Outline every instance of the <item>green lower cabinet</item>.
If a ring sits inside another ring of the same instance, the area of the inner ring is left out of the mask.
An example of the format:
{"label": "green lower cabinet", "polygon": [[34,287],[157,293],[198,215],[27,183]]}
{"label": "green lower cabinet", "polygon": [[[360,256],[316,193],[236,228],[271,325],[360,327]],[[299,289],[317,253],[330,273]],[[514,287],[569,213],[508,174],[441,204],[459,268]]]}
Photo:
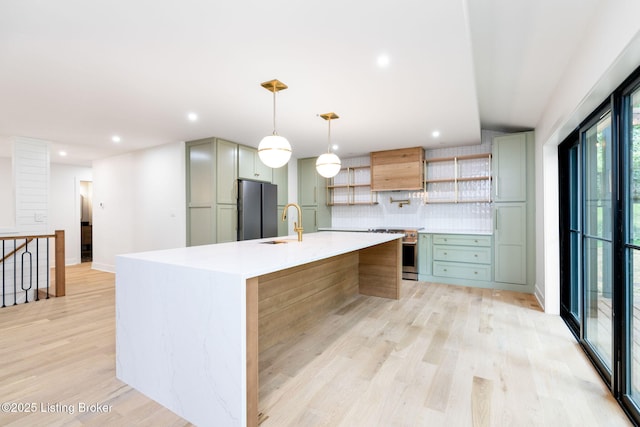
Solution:
{"label": "green lower cabinet", "polygon": [[490,287],[492,278],[493,266],[493,258],[492,235],[438,234],[419,233],[419,261],[418,265],[419,275],[419,280],[479,287]]}
{"label": "green lower cabinet", "polygon": [[428,276],[431,276],[432,272],[432,260],[431,249],[432,235],[425,233],[419,233],[418,238],[418,276],[419,280],[426,281]]}
{"label": "green lower cabinet", "polygon": [[526,285],[527,281],[527,259],[526,230],[527,210],[526,203],[495,203],[495,281],[519,285]]}
{"label": "green lower cabinet", "polygon": [[217,238],[217,243],[230,242],[237,241],[237,223],[238,221],[237,206],[234,204],[227,205],[219,204],[217,206],[216,230]]}
{"label": "green lower cabinet", "polygon": [[[302,224],[303,228],[306,233],[316,232],[318,227],[317,218],[317,208],[313,207],[309,207],[301,206],[302,216]],[[293,208],[290,208],[291,212],[289,214],[293,213],[296,215]]]}
{"label": "green lower cabinet", "polygon": [[477,246],[490,247],[492,243],[491,242],[492,237],[488,235],[467,235],[459,234],[433,234],[433,245],[444,245],[467,246]]}
{"label": "green lower cabinet", "polygon": [[485,264],[475,264],[455,262],[451,262],[433,261],[433,275],[441,277],[468,280],[474,280],[487,281],[491,280],[491,265]]}
{"label": "green lower cabinet", "polygon": [[418,242],[418,281],[507,290],[523,291],[523,284],[527,283],[526,236],[523,225],[526,221],[526,207],[524,203],[503,203],[495,206],[496,220],[495,235],[483,235],[419,233]]}
{"label": "green lower cabinet", "polygon": [[487,264],[491,264],[491,247],[473,247],[444,245],[434,245],[433,252],[433,259],[436,260],[465,263]]}

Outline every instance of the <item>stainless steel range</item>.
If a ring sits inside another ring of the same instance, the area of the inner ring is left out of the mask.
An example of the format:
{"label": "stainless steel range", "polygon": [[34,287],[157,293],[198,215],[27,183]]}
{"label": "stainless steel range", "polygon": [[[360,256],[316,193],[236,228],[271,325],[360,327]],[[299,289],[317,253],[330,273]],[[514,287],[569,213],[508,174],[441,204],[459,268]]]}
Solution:
{"label": "stainless steel range", "polygon": [[404,234],[402,241],[402,278],[408,280],[418,280],[418,247],[417,243],[418,239],[418,231],[422,228],[373,228],[368,230],[370,232],[387,233],[395,233]]}

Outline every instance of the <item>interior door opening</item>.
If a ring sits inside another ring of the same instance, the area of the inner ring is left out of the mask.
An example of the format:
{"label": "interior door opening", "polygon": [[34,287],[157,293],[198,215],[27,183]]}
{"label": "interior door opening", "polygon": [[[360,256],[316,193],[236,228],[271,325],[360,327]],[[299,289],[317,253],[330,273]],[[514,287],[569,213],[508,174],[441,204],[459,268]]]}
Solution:
{"label": "interior door opening", "polygon": [[93,257],[92,244],[92,181],[80,181],[80,214],[81,258],[81,262],[91,262]]}

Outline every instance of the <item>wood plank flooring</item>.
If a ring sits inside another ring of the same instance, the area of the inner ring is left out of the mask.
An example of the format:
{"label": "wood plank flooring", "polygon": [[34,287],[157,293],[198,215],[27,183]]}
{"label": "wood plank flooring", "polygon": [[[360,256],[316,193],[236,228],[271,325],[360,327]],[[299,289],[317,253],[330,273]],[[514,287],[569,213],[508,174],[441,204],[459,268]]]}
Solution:
{"label": "wood plank flooring", "polygon": [[[262,426],[631,426],[559,317],[542,314],[531,295],[418,282],[404,281],[400,301],[357,295],[323,321],[289,343],[275,345],[260,355],[260,411],[264,414]],[[66,297],[0,310],[0,402],[37,403],[35,413],[0,413],[1,426],[184,426],[190,424],[115,378],[115,348],[114,275],[90,270],[88,264],[68,268]],[[79,412],[80,403],[109,405],[109,412]]]}

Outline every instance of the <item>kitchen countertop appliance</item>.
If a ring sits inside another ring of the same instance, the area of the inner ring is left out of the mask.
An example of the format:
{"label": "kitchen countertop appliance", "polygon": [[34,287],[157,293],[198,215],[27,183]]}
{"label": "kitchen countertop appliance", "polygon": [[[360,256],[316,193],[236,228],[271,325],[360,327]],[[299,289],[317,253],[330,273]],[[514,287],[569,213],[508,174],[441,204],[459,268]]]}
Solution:
{"label": "kitchen countertop appliance", "polygon": [[422,227],[407,228],[395,227],[390,227],[388,228],[372,228],[368,230],[369,232],[382,233],[395,233],[404,234],[402,241],[402,278],[408,280],[418,280],[418,247],[417,243],[418,239],[418,231],[422,229]]}

